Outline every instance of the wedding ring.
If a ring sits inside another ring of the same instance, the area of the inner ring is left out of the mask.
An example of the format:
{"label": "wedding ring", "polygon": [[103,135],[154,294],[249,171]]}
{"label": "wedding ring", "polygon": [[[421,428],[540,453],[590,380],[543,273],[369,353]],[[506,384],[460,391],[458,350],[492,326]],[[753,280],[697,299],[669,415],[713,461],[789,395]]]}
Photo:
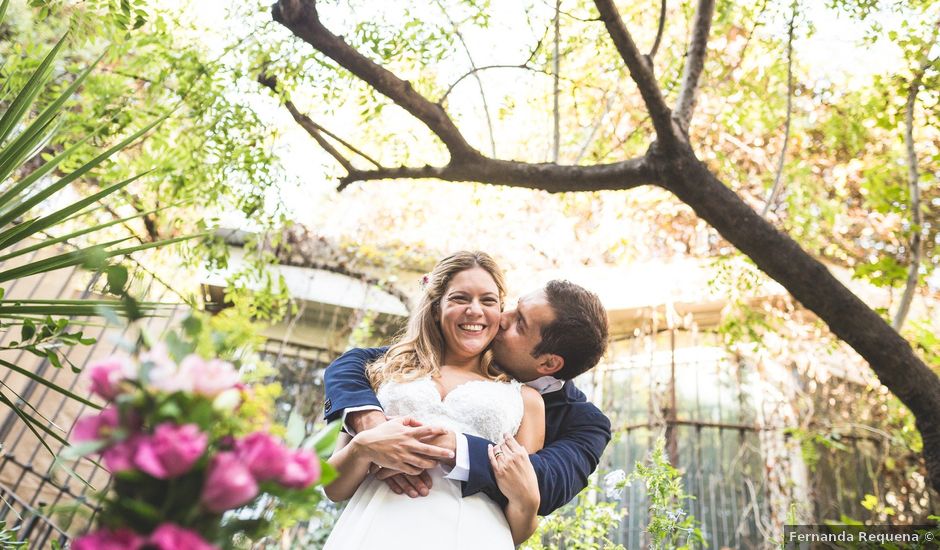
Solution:
{"label": "wedding ring", "polygon": [[494,456],[497,457],[501,456],[503,453],[503,451],[499,450],[498,450],[494,452]]}

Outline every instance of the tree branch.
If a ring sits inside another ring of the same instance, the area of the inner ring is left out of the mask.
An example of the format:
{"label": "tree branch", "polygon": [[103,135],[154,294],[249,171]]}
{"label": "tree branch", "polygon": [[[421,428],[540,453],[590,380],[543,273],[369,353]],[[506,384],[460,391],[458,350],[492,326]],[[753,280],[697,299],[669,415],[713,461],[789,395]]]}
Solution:
{"label": "tree branch", "polygon": [[538,72],[543,72],[529,66],[537,54],[548,31],[547,27],[545,32],[539,40],[524,63],[515,65],[501,64],[488,65],[480,67],[474,67],[469,71],[461,76],[451,84],[442,96],[438,101],[439,104],[443,105],[454,88],[464,79],[481,71],[491,69],[502,68],[523,69]]}
{"label": "tree branch", "polygon": [[655,56],[659,48],[664,31],[667,7],[667,0],[662,0],[657,33],[652,47],[648,55],[649,59],[652,60]]}
{"label": "tree branch", "polygon": [[637,85],[652,120],[659,141],[664,145],[671,147],[677,135],[673,130],[672,114],[663,97],[662,92],[656,80],[649,60],[641,54],[627,29],[614,4],[613,0],[595,0],[595,4],[608,31],[621,57],[629,69],[632,78]]}
{"label": "tree branch", "polygon": [[785,130],[774,182],[769,195],[766,201],[761,216],[766,218],[769,212],[774,208],[780,192],[785,161],[791,127],[792,109],[793,86],[792,63],[792,46],[794,31],[794,22],[798,3],[794,2],[792,6],[792,10],[788,28],[787,57],[787,101],[785,125]]}
{"label": "tree branch", "polygon": [[613,102],[614,94],[609,92],[605,93],[605,105],[603,111],[592,126],[581,147],[578,154],[573,163],[575,165],[580,164],[581,161],[586,154],[590,146],[594,142],[594,138],[601,125],[606,119],[610,111]]}
{"label": "tree branch", "polygon": [[695,96],[698,86],[699,78],[703,69],[709,33],[714,11],[714,0],[699,0],[694,18],[693,32],[688,51],[682,83],[676,108],[676,116],[681,126],[687,133],[690,119],[695,105]]}
{"label": "tree branch", "polygon": [[390,99],[423,123],[442,141],[449,152],[453,161],[468,162],[480,156],[479,152],[470,146],[441,105],[433,103],[416,91],[411,84],[367,58],[345,42],[342,38],[331,33],[319,20],[315,0],[279,0],[272,8],[273,19],[286,27],[294,34],[327,56]]}
{"label": "tree branch", "polygon": [[922,229],[922,217],[920,201],[918,162],[913,136],[914,114],[916,99],[922,84],[923,77],[927,69],[932,64],[929,54],[937,38],[937,34],[940,29],[940,17],[934,24],[932,37],[924,47],[920,66],[915,74],[909,89],[905,109],[905,144],[907,153],[908,179],[911,198],[910,202],[911,214],[912,235],[910,244],[911,258],[908,275],[900,303],[893,322],[893,328],[899,332],[903,326],[909,311],[918,280],[919,266],[923,252]]}
{"label": "tree branch", "polygon": [[491,155],[496,157],[496,148],[494,131],[488,103],[485,93],[482,81],[475,70],[477,67],[469,48],[456,22],[452,20],[445,7],[441,4],[439,0],[435,2],[453,28],[458,39],[463,47],[472,69],[474,70],[473,75],[477,83],[480,94],[488,129],[491,148]]}
{"label": "tree branch", "polygon": [[560,108],[559,104],[560,88],[559,84],[560,72],[560,6],[561,0],[556,0],[555,7],[554,29],[553,68],[553,135],[552,162],[558,163],[560,147]]}
{"label": "tree branch", "polygon": [[[335,140],[354,153],[362,157],[379,169],[383,168],[378,162],[349,143],[315,122],[306,115],[299,111],[286,94],[283,97],[285,106],[297,123],[329,154],[349,173],[356,170],[351,161],[344,156],[323,137],[324,134]],[[263,73],[258,76],[258,82],[267,87],[278,94],[276,77]]]}
{"label": "tree branch", "polygon": [[625,189],[651,184],[659,184],[658,175],[646,156],[609,164],[589,166],[560,165],[549,163],[536,164],[492,159],[482,157],[473,163],[453,164],[442,166],[409,167],[403,166],[364,171],[354,171],[341,179],[340,191],[352,182],[391,179],[438,179],[448,181],[468,181],[544,190],[552,193]]}

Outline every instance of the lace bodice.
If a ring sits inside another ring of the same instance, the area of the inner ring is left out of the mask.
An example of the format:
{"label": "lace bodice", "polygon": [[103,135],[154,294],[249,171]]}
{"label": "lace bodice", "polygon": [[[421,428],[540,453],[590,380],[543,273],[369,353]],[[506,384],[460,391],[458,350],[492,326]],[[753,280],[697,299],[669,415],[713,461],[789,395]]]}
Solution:
{"label": "lace bodice", "polygon": [[442,399],[434,381],[429,376],[408,382],[387,382],[378,389],[377,396],[388,416],[411,416],[426,425],[441,426],[462,433],[479,436],[492,441],[498,441],[504,433],[515,434],[520,426],[524,407],[521,392],[521,384],[515,380],[508,383],[483,380],[477,380],[463,383],[455,387]]}

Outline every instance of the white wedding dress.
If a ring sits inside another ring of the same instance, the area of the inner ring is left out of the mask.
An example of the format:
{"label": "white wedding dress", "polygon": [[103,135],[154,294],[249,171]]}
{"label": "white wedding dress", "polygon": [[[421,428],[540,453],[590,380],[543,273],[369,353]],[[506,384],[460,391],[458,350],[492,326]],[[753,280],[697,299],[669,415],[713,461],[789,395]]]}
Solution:
{"label": "white wedding dress", "polygon": [[[415,498],[393,493],[384,482],[368,476],[354,494],[335,526],[323,550],[482,550],[510,549],[514,547],[509,526],[500,506],[482,493],[462,498],[461,482],[445,478],[443,469],[439,466],[429,471],[433,484],[428,496]],[[430,377],[409,382],[388,382],[378,390],[377,396],[388,416],[411,416],[426,425],[443,426],[456,432],[479,436],[497,442],[504,433],[516,434],[524,412],[519,382],[472,381],[456,386],[442,400],[436,385]]]}

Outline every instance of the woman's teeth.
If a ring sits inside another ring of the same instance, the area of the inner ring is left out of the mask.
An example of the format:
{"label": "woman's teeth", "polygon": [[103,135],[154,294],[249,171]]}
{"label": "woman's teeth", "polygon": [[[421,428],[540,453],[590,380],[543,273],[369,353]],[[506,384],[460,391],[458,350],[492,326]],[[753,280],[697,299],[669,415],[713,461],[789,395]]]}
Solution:
{"label": "woman's teeth", "polygon": [[466,331],[475,332],[479,332],[483,330],[484,326],[480,324],[462,324],[457,326]]}

